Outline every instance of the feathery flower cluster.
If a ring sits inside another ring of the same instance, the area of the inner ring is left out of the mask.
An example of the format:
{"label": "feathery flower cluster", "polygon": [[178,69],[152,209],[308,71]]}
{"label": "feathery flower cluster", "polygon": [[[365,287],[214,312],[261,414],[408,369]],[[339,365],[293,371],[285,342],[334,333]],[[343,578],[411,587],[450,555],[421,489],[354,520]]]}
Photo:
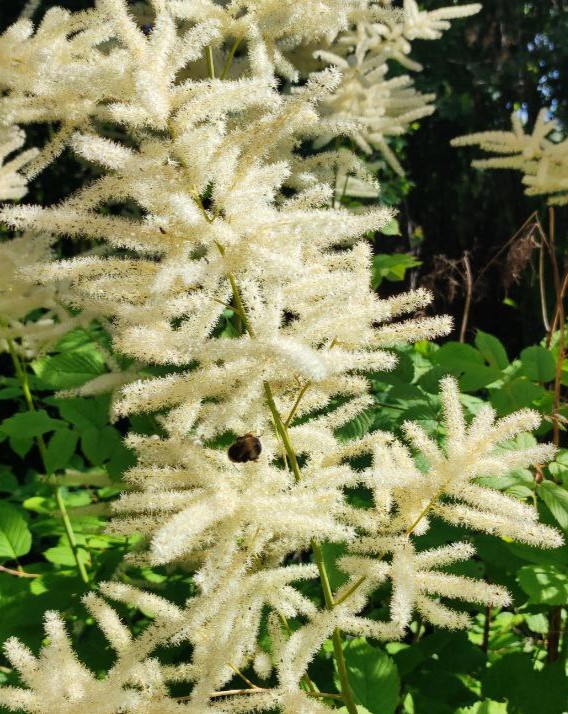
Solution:
{"label": "feathery flower cluster", "polygon": [[0,201],[21,199],[27,192],[27,183],[25,178],[19,171],[37,156],[38,150],[34,148],[26,150],[10,160],[4,161],[8,156],[23,146],[25,142],[25,133],[16,126],[0,127]]}
{"label": "feathery flower cluster", "polygon": [[568,138],[561,138],[561,128],[557,122],[548,118],[548,110],[542,109],[538,115],[532,133],[526,133],[518,112],[511,116],[512,132],[496,131],[481,132],[457,138],[452,141],[452,146],[459,147],[477,145],[484,151],[497,156],[474,160],[471,165],[481,169],[514,169],[524,173],[522,181],[526,188],[526,194],[530,196],[548,196],[549,205],[564,205],[568,203]]}
{"label": "feathery flower cluster", "polygon": [[409,58],[412,40],[437,40],[450,26],[449,20],[467,17],[480,11],[482,5],[474,4],[442,8],[430,12],[419,10],[416,0],[405,0],[401,13],[393,13],[380,4],[369,3],[357,16],[355,27],[341,33],[334,41],[332,47],[314,52],[316,57],[342,69],[342,80],[336,90],[322,102],[322,126],[314,146],[323,146],[339,135],[350,135],[362,152],[371,153],[373,148],[379,150],[392,168],[402,175],[403,169],[387,142],[387,137],[401,135],[407,132],[411,123],[433,113],[435,94],[422,94],[414,88],[412,78],[407,74],[389,77],[389,62],[395,62],[410,71],[422,71],[422,66]]}
{"label": "feathery flower cluster", "polygon": [[[431,301],[424,289],[380,301],[370,288],[370,250],[361,236],[386,224],[392,212],[379,207],[356,213],[334,206],[332,179],[336,166],[373,185],[359,163],[344,151],[302,157],[296,147],[319,133],[322,107],[343,82],[342,66],[314,73],[291,93],[278,92],[276,74],[295,80],[293,56],[320,40],[322,48],[379,6],[371,2],[243,0],[226,4],[200,0],[154,0],[144,9],[152,24],[146,35],[124,0],[98,0],[95,9],[80,14],[51,9],[35,33],[27,21],[19,21],[0,38],[0,51],[20,60],[1,73],[0,114],[12,121],[60,121],[60,132],[40,154],[31,175],[67,145],[80,157],[100,166],[101,176],[54,207],[28,206],[4,207],[0,217],[15,228],[102,240],[106,251],[42,265],[41,280],[65,282],[67,300],[81,309],[109,317],[116,348],[138,360],[172,367],[168,376],[137,380],[123,387],[113,406],[116,416],[143,411],[157,412],[166,435],[128,437],[139,461],[126,475],[134,488],[117,500],[111,533],[141,533],[147,547],[128,556],[128,563],[175,564],[191,573],[199,592],[181,607],[116,582],[100,586],[105,595],[157,614],[154,624],[134,640],[110,607],[92,594],[85,601],[118,655],[105,680],[98,680],[74,656],[59,619],[51,613],[46,622],[50,641],[37,659],[13,639],[6,650],[27,688],[0,688],[0,705],[42,714],[87,710],[96,714],[281,711],[287,714],[326,712],[327,707],[299,686],[323,641],[344,632],[381,638],[401,637],[415,610],[436,626],[466,627],[467,615],[439,601],[443,597],[499,606],[510,599],[505,589],[443,572],[444,565],[472,557],[471,545],[457,542],[429,552],[420,549],[419,535],[427,529],[430,514],[491,533],[552,547],[562,542],[556,530],[539,524],[531,507],[475,483],[477,478],[545,461],[553,452],[547,445],[513,451],[499,449],[518,433],[537,426],[533,412],[521,412],[497,422],[488,407],[466,428],[456,384],[448,378],[442,386],[447,442],[442,450],[415,425],[406,424],[407,441],[430,463],[427,471],[417,469],[411,449],[387,433],[374,432],[358,440],[342,442],[336,431],[372,404],[365,372],[393,368],[392,346],[448,333],[448,319],[411,316]],[[407,2],[407,37],[435,36],[458,10],[408,14],[416,5]],[[262,435],[263,451],[237,465],[215,444],[218,436]],[[320,545],[323,540],[346,544],[346,554],[336,563],[350,578],[335,594],[329,589]],[[251,665],[264,681],[273,673],[276,685],[241,695],[222,694],[235,672]],[[366,617],[365,606],[375,589],[391,583],[390,618],[382,622]],[[153,655],[155,647],[186,642],[189,656],[177,666],[164,665]],[[319,609],[296,584],[320,576],[326,605]],[[374,497],[367,508],[350,502],[349,488],[365,487]],[[134,218],[102,214],[108,203],[135,205]],[[380,5],[381,24],[394,31],[400,15],[386,3]],[[181,700],[169,696],[169,682],[188,682],[189,695]],[[293,555],[312,550],[315,564],[291,563]],[[271,634],[272,652],[261,648],[261,625]],[[367,454],[370,466],[357,471],[352,459]],[[63,672],[65,688],[54,684],[53,668]],[[293,634],[283,624],[291,617],[300,624]],[[221,328],[229,309],[233,334]],[[348,712],[355,706],[343,689]]]}
{"label": "feathery flower cluster", "polygon": [[28,358],[32,358],[44,351],[58,339],[70,330],[89,321],[87,313],[77,316],[72,316],[65,306],[61,288],[55,282],[42,285],[32,284],[23,279],[22,272],[32,263],[37,264],[50,261],[52,257],[51,247],[55,240],[49,236],[26,233],[22,236],[0,243],[0,352],[14,350]]}

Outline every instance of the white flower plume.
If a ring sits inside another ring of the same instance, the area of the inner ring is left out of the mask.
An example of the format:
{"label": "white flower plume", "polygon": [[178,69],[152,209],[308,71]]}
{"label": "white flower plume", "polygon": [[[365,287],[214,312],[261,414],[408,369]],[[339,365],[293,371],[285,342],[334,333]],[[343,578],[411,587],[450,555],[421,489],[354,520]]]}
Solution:
{"label": "white flower plume", "polygon": [[513,169],[523,173],[522,181],[526,188],[526,194],[530,196],[547,196],[549,205],[565,205],[568,201],[568,138],[561,139],[561,126],[554,120],[548,118],[549,112],[543,108],[539,113],[531,134],[526,132],[518,112],[511,115],[512,131],[487,131],[456,138],[452,141],[452,145],[458,147],[477,145],[486,153],[496,155],[488,158],[473,160],[472,165],[481,169]]}

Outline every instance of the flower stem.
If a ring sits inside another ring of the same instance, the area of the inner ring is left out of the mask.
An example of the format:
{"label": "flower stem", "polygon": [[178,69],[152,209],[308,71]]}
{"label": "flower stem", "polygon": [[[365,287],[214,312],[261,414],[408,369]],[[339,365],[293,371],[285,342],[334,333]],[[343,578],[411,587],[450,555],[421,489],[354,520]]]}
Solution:
{"label": "flower stem", "polygon": [[[266,399],[278,433],[281,438],[293,472],[296,482],[300,481],[302,476],[295,451],[289,437],[287,426],[283,420],[274,400],[274,396],[269,381],[264,381],[264,388]],[[340,628],[335,628],[332,639],[341,687],[341,697],[345,704],[349,714],[357,714],[357,707],[355,703],[349,682],[347,668],[342,648],[341,633]],[[325,601],[326,609],[332,610],[335,606],[329,578],[323,557],[320,543],[313,538],[311,543],[319,574]],[[255,334],[247,315],[234,274],[229,272],[228,276],[233,293],[233,297],[236,308],[243,317],[243,325],[250,337],[254,338]],[[223,255],[225,250],[218,246],[220,251]]]}
{"label": "flower stem", "polygon": [[213,51],[211,45],[208,45],[206,49],[206,59],[208,75],[210,79],[215,79],[215,68],[214,64]]}
{"label": "flower stem", "polygon": [[223,80],[225,79],[228,73],[232,63],[235,53],[239,46],[243,38],[236,38],[227,57],[224,67],[220,76],[220,79]]}
{"label": "flower stem", "polygon": [[[82,580],[86,585],[90,585],[90,579],[84,564],[81,560],[79,554],[79,548],[65,504],[60,487],[56,485],[54,490],[56,501],[63,523],[69,545],[76,563],[79,574]],[[12,339],[7,338],[8,349],[13,363],[16,375],[21,385],[27,407],[30,412],[36,411],[35,406],[29,384],[27,373],[23,367]],[[47,455],[47,448],[42,435],[36,436],[36,442],[47,477],[53,476],[53,473],[49,473]]]}
{"label": "flower stem", "polygon": [[[343,651],[340,628],[335,627],[332,637],[332,641],[337,664],[338,674],[341,686],[341,695],[349,714],[357,714],[357,707],[353,697],[349,681],[347,667]],[[317,541],[313,540],[312,547],[320,576],[326,608],[330,611],[334,609],[335,605],[327,571],[322,553],[321,546]]]}

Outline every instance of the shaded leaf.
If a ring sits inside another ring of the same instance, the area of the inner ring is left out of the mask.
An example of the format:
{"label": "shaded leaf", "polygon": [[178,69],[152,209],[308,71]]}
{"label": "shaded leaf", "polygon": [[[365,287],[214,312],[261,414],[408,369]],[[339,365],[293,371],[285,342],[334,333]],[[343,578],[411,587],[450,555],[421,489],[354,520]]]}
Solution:
{"label": "shaded leaf", "polygon": [[60,429],[53,434],[49,441],[47,448],[45,461],[46,471],[50,474],[67,466],[74,452],[79,436],[77,432],[69,429]]}
{"label": "shaded leaf", "polygon": [[4,420],[0,426],[0,430],[4,433],[13,438],[20,439],[26,439],[36,437],[57,429],[66,427],[65,422],[50,417],[45,410],[39,410],[19,413]]}
{"label": "shaded leaf", "polygon": [[530,379],[541,382],[547,382],[554,379],[556,367],[554,359],[550,351],[543,347],[539,346],[533,346],[525,348],[520,355],[522,367],[522,372]]}

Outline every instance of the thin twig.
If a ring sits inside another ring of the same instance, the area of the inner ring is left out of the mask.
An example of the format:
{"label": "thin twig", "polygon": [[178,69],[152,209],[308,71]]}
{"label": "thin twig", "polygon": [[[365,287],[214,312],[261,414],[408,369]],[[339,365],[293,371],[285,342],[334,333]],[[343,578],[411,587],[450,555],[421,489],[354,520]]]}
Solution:
{"label": "thin twig", "polygon": [[34,578],[41,577],[41,575],[27,572],[22,569],[18,570],[13,569],[0,565],[0,571],[17,577],[30,578]]}
{"label": "thin twig", "polygon": [[538,215],[536,211],[531,214],[517,231],[492,257],[480,271],[473,282],[473,287],[475,287],[481,278],[489,268],[497,259],[523,232],[528,225],[538,223]]}
{"label": "thin twig", "polygon": [[473,281],[471,267],[467,250],[463,255],[462,260],[464,267],[466,294],[462,320],[459,341],[461,343],[465,342],[465,337],[471,304],[473,289]]}
{"label": "thin twig", "polygon": [[540,295],[541,311],[544,327],[546,332],[549,333],[551,329],[550,323],[548,317],[548,310],[546,297],[545,280],[544,269],[545,243],[541,240],[539,248],[539,291]]}

